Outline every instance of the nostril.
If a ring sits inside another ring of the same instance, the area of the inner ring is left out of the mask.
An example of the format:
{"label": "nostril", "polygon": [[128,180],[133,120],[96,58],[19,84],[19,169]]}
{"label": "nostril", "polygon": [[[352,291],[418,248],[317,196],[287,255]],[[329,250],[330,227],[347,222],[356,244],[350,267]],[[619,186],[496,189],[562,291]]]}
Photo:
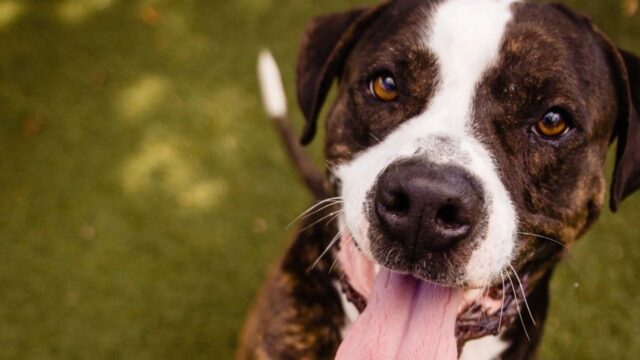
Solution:
{"label": "nostril", "polygon": [[468,226],[468,222],[464,220],[459,207],[452,205],[443,205],[437,212],[435,218],[435,222],[440,226],[446,229],[453,230],[460,230]]}
{"label": "nostril", "polygon": [[400,213],[405,213],[409,211],[411,205],[409,197],[405,193],[397,191],[399,192],[395,192],[391,195],[392,201],[386,206],[389,211]]}
{"label": "nostril", "polygon": [[411,204],[408,195],[401,191],[390,191],[392,192],[387,192],[383,198],[382,204],[387,212],[402,214],[409,212]]}

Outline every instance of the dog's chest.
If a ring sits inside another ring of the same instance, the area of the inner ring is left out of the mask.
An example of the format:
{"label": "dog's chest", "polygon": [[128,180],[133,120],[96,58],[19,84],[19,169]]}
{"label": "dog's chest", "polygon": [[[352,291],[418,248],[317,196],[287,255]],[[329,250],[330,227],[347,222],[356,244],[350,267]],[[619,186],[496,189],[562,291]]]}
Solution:
{"label": "dog's chest", "polygon": [[487,336],[487,337],[469,342],[464,345],[462,352],[460,356],[460,360],[489,360],[500,359],[500,355],[506,351],[510,344],[496,336]]}

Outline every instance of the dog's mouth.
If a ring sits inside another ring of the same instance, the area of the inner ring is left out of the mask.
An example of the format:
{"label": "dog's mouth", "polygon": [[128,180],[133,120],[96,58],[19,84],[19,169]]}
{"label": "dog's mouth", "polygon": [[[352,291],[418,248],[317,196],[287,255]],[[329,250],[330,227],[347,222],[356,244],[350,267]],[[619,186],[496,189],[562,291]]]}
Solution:
{"label": "dog's mouth", "polygon": [[342,291],[350,302],[360,311],[361,315],[351,327],[340,349],[338,358],[355,358],[363,351],[371,351],[373,347],[377,353],[382,352],[394,358],[412,358],[401,354],[432,354],[437,359],[456,358],[457,351],[465,342],[489,335],[496,335],[509,326],[522,314],[526,314],[525,301],[529,286],[529,275],[519,278],[505,271],[499,284],[479,289],[468,289],[450,288],[417,279],[410,275],[395,273],[380,267],[363,255],[356,247],[349,234],[342,236],[338,257],[342,273],[341,281]]}

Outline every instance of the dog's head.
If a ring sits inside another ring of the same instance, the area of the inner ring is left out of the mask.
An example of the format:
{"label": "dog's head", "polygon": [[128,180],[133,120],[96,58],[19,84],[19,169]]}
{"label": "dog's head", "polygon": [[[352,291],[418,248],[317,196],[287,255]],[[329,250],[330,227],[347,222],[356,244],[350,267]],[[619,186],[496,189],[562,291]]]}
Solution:
{"label": "dog's head", "polygon": [[317,117],[334,79],[340,80],[336,99],[327,116],[325,153],[332,168],[332,181],[343,202],[342,224],[362,253],[381,266],[447,286],[475,288],[498,283],[508,267],[540,266],[561,254],[594,222],[603,206],[606,191],[604,163],[609,145],[618,137],[615,173],[611,190],[611,207],[616,210],[620,202],[640,185],[640,60],[616,48],[587,18],[558,5],[521,3],[507,0],[397,0],[369,8],[314,19],[303,38],[298,67],[298,99],[307,121],[303,142],[308,144],[314,136]]}

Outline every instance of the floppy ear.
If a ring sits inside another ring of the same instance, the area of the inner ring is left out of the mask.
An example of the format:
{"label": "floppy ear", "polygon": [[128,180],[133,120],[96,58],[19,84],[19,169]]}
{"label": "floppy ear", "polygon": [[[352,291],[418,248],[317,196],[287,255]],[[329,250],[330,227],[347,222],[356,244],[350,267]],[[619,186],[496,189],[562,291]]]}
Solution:
{"label": "floppy ear", "polygon": [[297,89],[298,101],[306,120],[306,125],[300,142],[305,145],[311,142],[316,132],[317,118],[334,79],[338,78],[343,68],[346,58],[368,26],[387,4],[386,2],[370,9],[357,9],[342,13],[332,14],[315,18],[307,27],[301,41],[296,71],[297,75]]}
{"label": "floppy ear", "polygon": [[616,54],[622,84],[618,84],[622,89],[619,96],[623,97],[620,102],[622,107],[619,111],[620,116],[617,122],[616,129],[618,140],[615,169],[611,188],[610,207],[615,212],[622,201],[640,187],[640,62],[640,58],[624,50],[618,50]]}

